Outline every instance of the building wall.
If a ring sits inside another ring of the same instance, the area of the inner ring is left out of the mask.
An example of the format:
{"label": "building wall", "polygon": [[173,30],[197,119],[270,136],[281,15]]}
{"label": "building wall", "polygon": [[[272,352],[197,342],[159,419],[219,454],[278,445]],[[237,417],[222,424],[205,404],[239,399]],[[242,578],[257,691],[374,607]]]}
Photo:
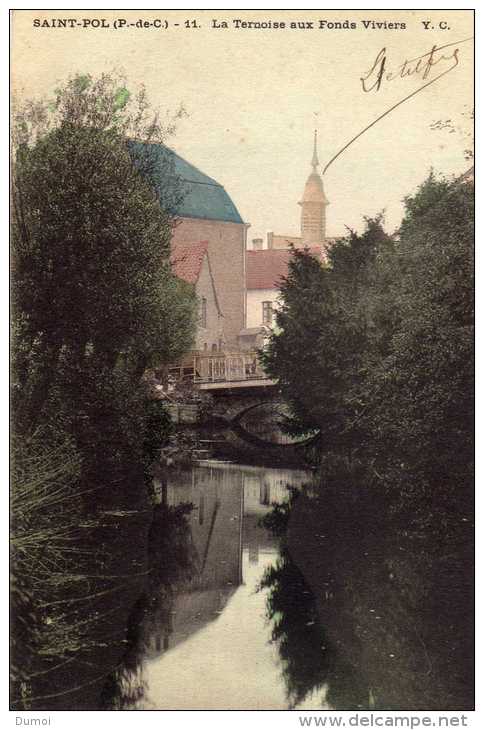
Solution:
{"label": "building wall", "polygon": [[227,346],[237,347],[237,337],[240,331],[245,325],[245,262],[246,234],[247,226],[243,224],[192,218],[182,218],[180,223],[175,229],[173,239],[175,243],[186,244],[196,241],[209,241],[208,249],[213,277],[221,309],[224,316],[224,333]]}
{"label": "building wall", "polygon": [[321,244],[325,242],[326,220],[326,213],[325,206],[318,202],[302,202],[301,220],[302,246],[308,246]]}
{"label": "building wall", "polygon": [[297,249],[303,247],[303,246],[301,237],[280,235],[276,234],[272,232],[267,232],[267,249],[288,249],[292,243]]}
{"label": "building wall", "polygon": [[262,326],[263,322],[263,310],[262,303],[265,301],[269,301],[273,302],[273,309],[277,309],[278,303],[279,291],[275,289],[257,289],[247,290],[247,328]]}
{"label": "building wall", "polygon": [[193,586],[202,589],[241,584],[241,542],[243,495],[243,476],[233,471],[202,466],[193,467],[191,478],[184,472],[169,474],[167,489],[167,503],[172,506],[190,502],[194,508],[187,518],[190,526],[191,541],[198,557],[199,575],[193,579]]}
{"label": "building wall", "polygon": [[197,331],[195,347],[199,350],[206,350],[211,351],[214,344],[218,347],[220,340],[223,340],[223,318],[219,316],[219,311],[217,307],[214,289],[207,256],[205,256],[202,267],[196,287],[196,293],[199,299],[200,313],[202,297],[206,299],[206,328],[202,327],[201,322],[198,327]]}

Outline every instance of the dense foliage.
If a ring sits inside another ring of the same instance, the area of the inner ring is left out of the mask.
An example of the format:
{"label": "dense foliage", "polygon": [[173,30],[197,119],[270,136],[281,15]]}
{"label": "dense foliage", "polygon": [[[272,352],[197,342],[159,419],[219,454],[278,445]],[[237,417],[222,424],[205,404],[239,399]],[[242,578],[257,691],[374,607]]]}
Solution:
{"label": "dense foliage", "polygon": [[[23,433],[48,417],[43,409],[60,369],[79,369],[74,381],[86,371],[110,372],[117,367],[134,383],[147,366],[170,361],[189,345],[194,323],[194,296],[172,275],[168,260],[170,238],[174,221],[168,209],[162,209],[148,179],[151,173],[149,153],[134,160],[125,135],[150,134],[150,139],[156,143],[163,131],[153,124],[146,130],[148,112],[141,99],[128,114],[130,96],[114,79],[104,78],[94,84],[88,77],[77,77],[56,93],[55,111],[56,123],[33,141],[28,126],[36,117],[25,109],[16,116],[17,143],[13,181],[12,257],[13,261],[13,308],[15,313],[14,410],[18,429]],[[165,172],[165,189],[176,188],[178,183],[168,168]]]}
{"label": "dense foliage", "polygon": [[331,454],[351,461],[356,459],[368,466],[374,478],[393,483],[397,491],[411,491],[455,508],[459,503],[468,506],[472,479],[473,319],[473,186],[467,182],[440,180],[431,174],[414,196],[406,199],[405,215],[398,235],[391,237],[384,232],[382,219],[368,220],[363,235],[352,233],[330,249],[327,267],[305,252],[295,251],[282,290],[282,307],[276,318],[280,330],[273,335],[264,358],[267,371],[278,379],[284,396],[293,408],[292,428],[297,433],[319,430],[323,462]]}
{"label": "dense foliage", "polygon": [[[332,247],[326,267],[306,252],[295,251],[282,291],[282,307],[264,361],[269,374],[277,379],[294,415],[290,427],[295,433],[319,433],[320,485],[288,506],[286,515],[276,509],[267,523],[282,539],[281,560],[265,574],[264,585],[272,590],[267,610],[276,623],[273,635],[283,659],[289,698],[296,703],[328,683],[327,699],[336,709],[470,709],[473,705],[472,685],[473,415],[473,184],[467,180],[437,179],[432,173],[413,196],[407,197],[401,229],[392,238],[384,232],[382,219],[368,220],[363,235],[352,234]],[[293,584],[303,583],[313,597],[304,642],[295,635],[301,629],[294,617]],[[325,652],[308,667],[293,648],[305,642],[324,644]]]}
{"label": "dense foliage", "polygon": [[[56,91],[54,100],[26,104],[14,112],[14,145],[12,197],[12,401],[15,471],[13,489],[13,572],[25,600],[13,608],[20,618],[16,647],[23,646],[27,654],[16,657],[13,690],[14,706],[28,708],[36,693],[37,677],[49,672],[51,684],[57,683],[57,696],[67,698],[76,681],[57,670],[86,648],[87,637],[81,633],[67,643],[54,637],[70,635],[63,622],[49,615],[48,605],[73,603],[69,614],[72,625],[94,625],[78,590],[84,574],[102,574],[109,561],[98,559],[101,544],[111,555],[113,574],[120,543],[112,540],[113,529],[104,530],[104,514],[126,515],[136,510],[148,510],[149,467],[170,427],[160,402],[150,402],[141,377],[148,366],[165,366],[191,347],[196,317],[196,300],[193,289],[176,279],[169,264],[170,241],[175,220],[173,211],[183,192],[168,159],[154,170],[148,143],[135,152],[130,139],[162,144],[174,125],[161,126],[148,105],[144,91],[133,97],[118,76],[104,75],[98,79],[77,75]],[[30,626],[36,627],[35,672],[29,673]],[[139,547],[132,545],[133,556],[145,549],[146,528],[138,531]],[[142,569],[142,556],[133,563],[133,577]],[[21,620],[26,608],[36,621]],[[24,543],[29,545],[30,560],[25,559]],[[41,691],[33,705],[43,706]]]}

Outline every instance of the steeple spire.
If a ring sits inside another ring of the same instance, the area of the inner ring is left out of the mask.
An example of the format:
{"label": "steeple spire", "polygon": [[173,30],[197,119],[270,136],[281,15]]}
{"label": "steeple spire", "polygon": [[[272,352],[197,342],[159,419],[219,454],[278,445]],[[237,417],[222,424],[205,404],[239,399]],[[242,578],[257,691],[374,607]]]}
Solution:
{"label": "steeple spire", "polygon": [[319,167],[319,162],[317,152],[317,130],[315,130],[314,133],[314,141],[313,154],[311,164],[313,168],[313,169],[316,173],[316,169],[318,165]]}
{"label": "steeple spire", "polygon": [[301,234],[302,244],[306,246],[323,245],[326,239],[326,207],[329,202],[326,197],[324,192],[323,181],[318,170],[319,162],[317,150],[317,129],[314,132],[314,142],[313,153],[311,163],[313,169],[308,178],[304,190],[303,197],[299,204],[301,205]]}

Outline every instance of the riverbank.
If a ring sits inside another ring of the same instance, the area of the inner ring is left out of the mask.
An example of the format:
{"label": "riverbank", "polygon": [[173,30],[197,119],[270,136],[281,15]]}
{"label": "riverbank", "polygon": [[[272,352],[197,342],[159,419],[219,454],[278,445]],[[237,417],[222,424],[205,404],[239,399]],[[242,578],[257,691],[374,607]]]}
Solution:
{"label": "riverbank", "polygon": [[[445,521],[443,513],[426,523],[417,510],[404,518],[391,509],[391,501],[374,485],[348,480],[319,484],[314,472],[209,460],[197,464],[159,468],[154,477],[153,505],[132,511],[105,509],[83,538],[82,578],[59,606],[45,607],[47,627],[66,617],[78,627],[78,642],[65,662],[39,657],[48,672],[39,676],[24,709],[213,709],[468,710],[472,709],[472,520],[464,515]],[[259,666],[259,679],[247,692],[233,693],[228,669],[239,634],[242,639],[240,650]],[[199,668],[209,657],[214,668],[211,681],[199,682]],[[199,692],[186,694],[184,688],[196,679]]]}
{"label": "riverbank", "polygon": [[264,586],[272,589],[270,615],[275,623],[274,639],[280,648],[291,696],[298,703],[318,687],[327,686],[326,698],[334,709],[421,710],[470,710],[474,707],[473,684],[473,589],[472,581],[473,526],[471,517],[447,518],[442,514],[424,522],[417,510],[410,518],[392,512],[389,501],[370,486],[348,482],[337,489],[323,483],[318,490],[294,494],[289,507],[276,510],[265,519],[267,524],[281,539],[281,562],[265,576]]}

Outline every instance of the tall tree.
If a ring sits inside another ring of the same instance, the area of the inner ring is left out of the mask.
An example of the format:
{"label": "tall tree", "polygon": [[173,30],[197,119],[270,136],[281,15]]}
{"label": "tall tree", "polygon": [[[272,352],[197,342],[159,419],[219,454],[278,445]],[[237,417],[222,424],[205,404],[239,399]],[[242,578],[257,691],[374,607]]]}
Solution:
{"label": "tall tree", "polygon": [[[97,79],[77,75],[56,91],[54,100],[25,104],[14,112],[12,203],[12,276],[13,344],[12,353],[14,482],[12,486],[13,612],[19,619],[14,630],[13,699],[15,707],[51,707],[78,696],[85,685],[93,689],[99,674],[94,653],[99,634],[108,635],[97,596],[111,596],[111,586],[103,578],[122,573],[131,601],[140,583],[150,505],[148,498],[149,468],[168,426],[161,403],[148,402],[141,378],[146,366],[169,362],[191,346],[196,314],[195,293],[173,276],[168,258],[176,204],[183,192],[170,164],[170,155],[156,155],[173,126],[162,126],[151,111],[143,90],[133,97],[120,77],[106,74]],[[121,593],[119,605],[108,608],[114,644],[103,638],[107,668],[117,665],[125,648],[119,637],[125,629]],[[118,516],[126,510],[141,517],[129,538],[129,561]],[[145,145],[132,145],[132,139],[145,141]],[[106,526],[106,511],[114,522]],[[66,662],[71,672],[62,672]]]}
{"label": "tall tree", "polygon": [[336,442],[350,449],[354,440],[358,414],[363,404],[360,385],[364,376],[368,343],[374,332],[377,307],[374,292],[380,283],[376,270],[376,263],[383,249],[393,243],[383,230],[381,217],[374,220],[367,219],[365,232],[360,236],[353,232],[330,249],[328,265],[324,266],[308,252],[295,250],[289,265],[289,273],[281,288],[282,307],[277,314],[278,331],[273,334],[263,359],[268,372],[279,381],[284,396],[291,405],[295,418],[291,426],[296,434],[318,429],[327,448],[334,448]]}
{"label": "tall tree", "polygon": [[[341,338],[345,334],[341,331],[336,302],[328,272],[317,259],[305,251],[294,250],[289,265],[288,274],[281,286],[281,306],[276,315],[277,328],[271,336],[268,348],[262,354],[262,360],[268,373],[277,379],[283,395],[291,407],[293,418],[290,428],[295,433],[306,434],[316,429],[323,430],[325,435],[329,435],[341,409],[340,399],[343,387],[341,361]],[[321,347],[324,337],[325,347]]]}
{"label": "tall tree", "polygon": [[395,272],[387,304],[398,312],[386,357],[376,362],[370,377],[375,394],[370,420],[374,442],[378,444],[380,461],[393,462],[406,485],[440,503],[447,501],[466,510],[471,505],[462,490],[468,491],[472,485],[473,352],[473,185],[467,181],[437,179],[432,173],[414,195],[406,199],[405,215],[395,249],[384,263]]}
{"label": "tall tree", "polygon": [[[87,359],[97,367],[113,367],[119,357],[136,379],[146,365],[158,359],[168,361],[190,345],[195,319],[195,297],[175,280],[168,263],[170,240],[175,221],[172,211],[182,191],[166,156],[166,164],[153,169],[152,144],[129,146],[130,137],[161,144],[171,129],[162,128],[150,110],[143,90],[133,98],[120,78],[104,75],[99,80],[77,75],[56,91],[54,102],[26,106],[15,115],[15,152],[13,186],[13,297],[16,337],[14,372],[17,378],[15,410],[27,428],[38,422],[51,385],[61,365],[82,368]],[[164,208],[160,207],[159,190],[163,191]],[[151,183],[156,175],[157,191]]]}
{"label": "tall tree", "polygon": [[264,358],[270,374],[278,379],[283,393],[294,410],[294,430],[320,429],[324,452],[357,454],[388,487],[391,483],[397,493],[419,495],[424,501],[469,509],[469,499],[460,493],[470,488],[472,477],[472,443],[473,383],[472,360],[473,326],[473,185],[466,176],[458,180],[439,179],[432,173],[416,193],[405,200],[405,214],[399,233],[391,239],[383,230],[381,218],[367,221],[363,235],[352,234],[332,247],[326,270],[308,254],[296,252],[282,290],[282,307],[277,319],[281,330],[273,335]]}

